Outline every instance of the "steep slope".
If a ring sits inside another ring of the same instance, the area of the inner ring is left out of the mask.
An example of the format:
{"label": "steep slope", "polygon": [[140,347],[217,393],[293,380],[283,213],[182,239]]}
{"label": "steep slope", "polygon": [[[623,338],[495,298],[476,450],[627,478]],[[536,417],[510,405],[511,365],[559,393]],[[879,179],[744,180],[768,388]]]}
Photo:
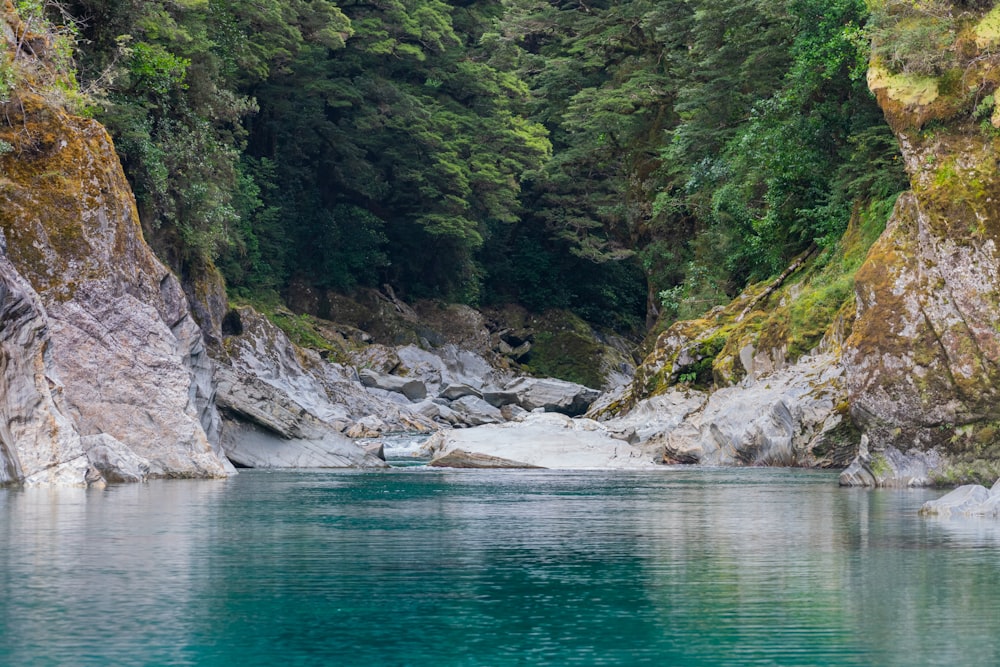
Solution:
{"label": "steep slope", "polygon": [[[143,242],[134,201],[108,134],[97,122],[67,114],[57,103],[43,96],[45,62],[30,60],[44,51],[44,36],[33,37],[10,11],[10,2],[2,20],[7,54],[16,54],[21,80],[8,101],[0,105],[0,226],[7,244],[1,264],[2,366],[4,429],[1,433],[7,481],[56,481],[73,483],[154,476],[216,477],[230,474],[232,467],[213,447],[205,431],[213,431],[218,420],[213,401],[210,362],[179,283]],[[87,466],[81,463],[84,450],[94,450]],[[31,51],[17,49],[34,41]]]}
{"label": "steep slope", "polygon": [[[967,10],[968,3],[944,3],[947,13],[918,13],[891,2],[881,41],[892,45],[892,52],[876,43],[868,80],[901,146],[912,189],[900,197],[883,236],[872,249],[857,277],[858,315],[844,354],[852,416],[868,437],[868,448],[844,478],[845,483],[887,485],[911,484],[913,476],[939,482],[994,481],[1000,471],[1000,260],[997,244],[1000,237],[1000,117],[995,96],[1000,77],[1000,8],[984,13]],[[927,65],[927,48],[906,51],[907,37],[920,30],[946,41],[935,54],[943,62]],[[883,60],[887,52],[894,55],[893,63]]]}

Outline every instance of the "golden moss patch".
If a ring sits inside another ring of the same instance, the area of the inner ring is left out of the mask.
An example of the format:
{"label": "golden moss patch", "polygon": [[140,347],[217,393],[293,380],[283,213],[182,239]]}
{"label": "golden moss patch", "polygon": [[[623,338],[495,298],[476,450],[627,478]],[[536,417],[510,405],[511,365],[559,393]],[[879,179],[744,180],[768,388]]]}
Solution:
{"label": "golden moss patch", "polygon": [[877,63],[873,63],[869,68],[867,76],[869,88],[874,92],[884,90],[890,99],[907,106],[925,106],[934,102],[939,96],[939,83],[936,77],[904,73],[893,73]]}
{"label": "golden moss patch", "polygon": [[1000,44],[1000,7],[995,7],[982,18],[974,28],[975,42],[979,49],[986,49]]}

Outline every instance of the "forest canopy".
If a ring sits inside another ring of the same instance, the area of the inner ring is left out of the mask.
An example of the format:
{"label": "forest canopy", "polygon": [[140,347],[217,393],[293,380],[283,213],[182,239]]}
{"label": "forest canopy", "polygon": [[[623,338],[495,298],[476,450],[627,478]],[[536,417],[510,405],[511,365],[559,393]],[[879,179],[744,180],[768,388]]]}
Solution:
{"label": "forest canopy", "polygon": [[687,317],[730,298],[749,282],[776,274],[805,249],[836,243],[856,206],[891,197],[906,185],[896,143],[865,83],[871,26],[864,0],[599,0],[592,2],[533,0],[260,0],[250,3],[227,0],[20,0],[18,8],[73,26],[77,77],[88,110],[110,129],[135,192],[144,228],[156,251],[182,274],[212,263],[221,269],[233,294],[281,294],[293,280],[334,291],[387,284],[405,298],[432,297],[477,304],[516,302],[535,309],[571,308],[594,323],[639,331],[656,317]]}

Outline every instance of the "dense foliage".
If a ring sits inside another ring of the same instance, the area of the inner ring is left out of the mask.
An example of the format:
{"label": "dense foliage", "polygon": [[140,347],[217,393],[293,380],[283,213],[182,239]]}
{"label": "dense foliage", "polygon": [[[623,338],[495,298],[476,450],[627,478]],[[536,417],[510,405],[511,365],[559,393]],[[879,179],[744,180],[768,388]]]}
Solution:
{"label": "dense foliage", "polygon": [[137,197],[144,225],[159,253],[182,272],[211,262],[220,265],[232,289],[248,293],[281,292],[294,280],[333,290],[388,284],[404,297],[432,296],[471,302],[517,301],[532,308],[569,307],[597,323],[635,328],[665,307],[667,316],[689,315],[728,298],[749,281],[774,274],[810,245],[835,243],[857,203],[882,198],[904,187],[896,146],[864,82],[868,40],[864,0],[598,0],[594,2],[543,0],[257,0],[70,0],[62,6],[78,21],[80,83],[114,136]]}

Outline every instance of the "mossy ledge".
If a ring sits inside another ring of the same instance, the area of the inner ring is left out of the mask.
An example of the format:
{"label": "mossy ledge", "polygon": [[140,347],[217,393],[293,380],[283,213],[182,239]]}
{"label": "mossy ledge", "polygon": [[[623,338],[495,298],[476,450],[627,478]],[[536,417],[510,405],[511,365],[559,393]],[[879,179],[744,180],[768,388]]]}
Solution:
{"label": "mossy ledge", "polygon": [[854,276],[864,259],[868,249],[881,233],[894,199],[889,199],[855,210],[848,228],[839,243],[829,248],[808,250],[778,279],[752,285],[726,306],[717,307],[701,318],[676,322],[660,335],[638,370],[634,381],[616,409],[627,410],[643,399],[660,394],[678,385],[701,390],[711,390],[735,385],[749,376],[761,377],[792,364],[814,351],[838,352],[842,342],[851,330],[855,309]]}

